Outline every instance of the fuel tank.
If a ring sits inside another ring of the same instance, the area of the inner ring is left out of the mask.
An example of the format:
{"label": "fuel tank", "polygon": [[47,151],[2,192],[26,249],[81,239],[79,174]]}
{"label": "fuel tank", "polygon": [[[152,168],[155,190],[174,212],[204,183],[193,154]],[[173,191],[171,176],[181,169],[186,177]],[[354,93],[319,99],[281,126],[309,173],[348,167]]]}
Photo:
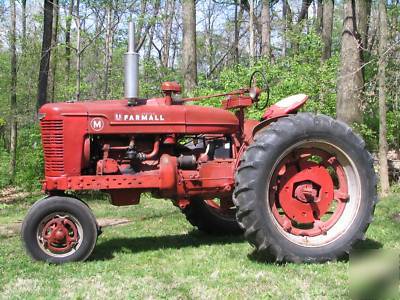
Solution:
{"label": "fuel tank", "polygon": [[130,134],[135,133],[154,134],[171,133],[186,134],[219,133],[228,134],[237,132],[239,128],[239,124],[238,120],[234,114],[223,109],[208,107],[189,105],[163,105],[163,98],[155,98],[147,101],[146,105],[128,106],[127,100],[116,100],[90,101],[71,103],[56,103],[44,105],[40,110],[40,114],[47,120],[64,120],[64,124],[70,122],[74,123],[74,117],[80,120],[80,126],[82,126],[82,118],[86,119],[87,125],[87,133],[92,134]]}

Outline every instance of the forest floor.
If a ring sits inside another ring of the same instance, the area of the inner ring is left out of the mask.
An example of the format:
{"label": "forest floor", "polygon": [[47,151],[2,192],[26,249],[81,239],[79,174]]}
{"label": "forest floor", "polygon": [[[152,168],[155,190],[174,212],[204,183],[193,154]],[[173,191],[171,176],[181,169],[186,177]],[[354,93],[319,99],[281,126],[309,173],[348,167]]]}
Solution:
{"label": "forest floor", "polygon": [[[262,261],[252,253],[252,247],[241,237],[219,237],[207,236],[194,229],[176,207],[172,206],[170,202],[145,197],[139,206],[121,207],[113,207],[105,200],[86,199],[96,216],[105,226],[92,255],[87,262],[61,265],[51,265],[39,262],[33,262],[26,254],[22,246],[19,235],[20,223],[29,208],[39,195],[24,196],[0,201],[0,299],[72,298],[87,299],[141,298],[218,299],[247,299],[270,298],[297,299],[343,299],[349,297],[348,271],[349,261],[343,261],[321,264],[278,264]],[[359,246],[364,249],[374,249],[378,248],[400,250],[400,207],[399,194],[384,199],[378,204],[374,222],[368,230],[367,239]]]}

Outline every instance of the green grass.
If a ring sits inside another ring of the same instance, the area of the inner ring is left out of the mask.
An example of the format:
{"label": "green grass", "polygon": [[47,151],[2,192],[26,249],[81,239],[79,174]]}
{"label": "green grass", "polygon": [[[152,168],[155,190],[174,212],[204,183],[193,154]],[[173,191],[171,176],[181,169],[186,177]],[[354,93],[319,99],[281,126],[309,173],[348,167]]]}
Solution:
{"label": "green grass", "polygon": [[[252,253],[252,247],[241,237],[211,237],[194,230],[179,211],[167,201],[145,198],[139,206],[123,207],[113,207],[104,200],[90,200],[89,204],[97,217],[119,217],[128,218],[133,222],[126,225],[105,228],[89,261],[82,263],[73,263],[60,266],[31,261],[22,247],[19,236],[6,237],[0,235],[0,299],[21,298],[26,299],[41,298],[116,299],[133,298],[226,299],[257,299],[261,298],[296,299],[347,299],[349,294],[348,275],[348,261],[323,264],[276,264],[259,261]],[[391,217],[400,211],[399,196],[393,196],[382,200],[377,207],[375,221],[368,231],[368,238],[360,247],[369,248],[400,249],[400,235],[399,224]],[[34,199],[30,199],[0,206],[0,225],[21,220]]]}

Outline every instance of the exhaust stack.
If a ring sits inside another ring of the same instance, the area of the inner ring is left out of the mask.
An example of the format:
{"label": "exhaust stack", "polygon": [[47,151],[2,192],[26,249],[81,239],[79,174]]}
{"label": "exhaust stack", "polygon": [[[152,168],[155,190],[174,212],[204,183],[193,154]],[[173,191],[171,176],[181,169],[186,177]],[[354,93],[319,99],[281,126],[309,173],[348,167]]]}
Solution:
{"label": "exhaust stack", "polygon": [[135,50],[135,30],[133,21],[130,21],[128,25],[128,50],[125,54],[125,62],[124,69],[125,67],[124,90],[124,95],[127,100],[128,98],[128,105],[135,105],[136,101],[138,97],[138,77],[139,71],[138,67],[139,61],[139,54]]}

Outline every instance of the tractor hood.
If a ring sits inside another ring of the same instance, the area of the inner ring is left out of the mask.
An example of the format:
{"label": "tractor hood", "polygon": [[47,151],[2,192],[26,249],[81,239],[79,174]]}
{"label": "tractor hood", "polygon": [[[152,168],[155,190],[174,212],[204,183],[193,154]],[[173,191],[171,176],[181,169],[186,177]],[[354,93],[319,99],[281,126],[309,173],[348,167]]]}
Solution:
{"label": "tractor hood", "polygon": [[239,128],[239,124],[238,120],[234,114],[228,111],[218,108],[188,105],[166,105],[161,103],[163,98],[147,100],[146,105],[128,106],[127,100],[113,100],[55,103],[44,105],[39,112],[39,116],[41,120],[63,120],[64,122],[73,123],[76,121],[78,126],[83,126],[82,121],[86,120],[87,133],[95,134],[112,134],[153,133],[157,134],[168,133],[189,134],[212,133],[219,133],[228,134],[237,132]]}

